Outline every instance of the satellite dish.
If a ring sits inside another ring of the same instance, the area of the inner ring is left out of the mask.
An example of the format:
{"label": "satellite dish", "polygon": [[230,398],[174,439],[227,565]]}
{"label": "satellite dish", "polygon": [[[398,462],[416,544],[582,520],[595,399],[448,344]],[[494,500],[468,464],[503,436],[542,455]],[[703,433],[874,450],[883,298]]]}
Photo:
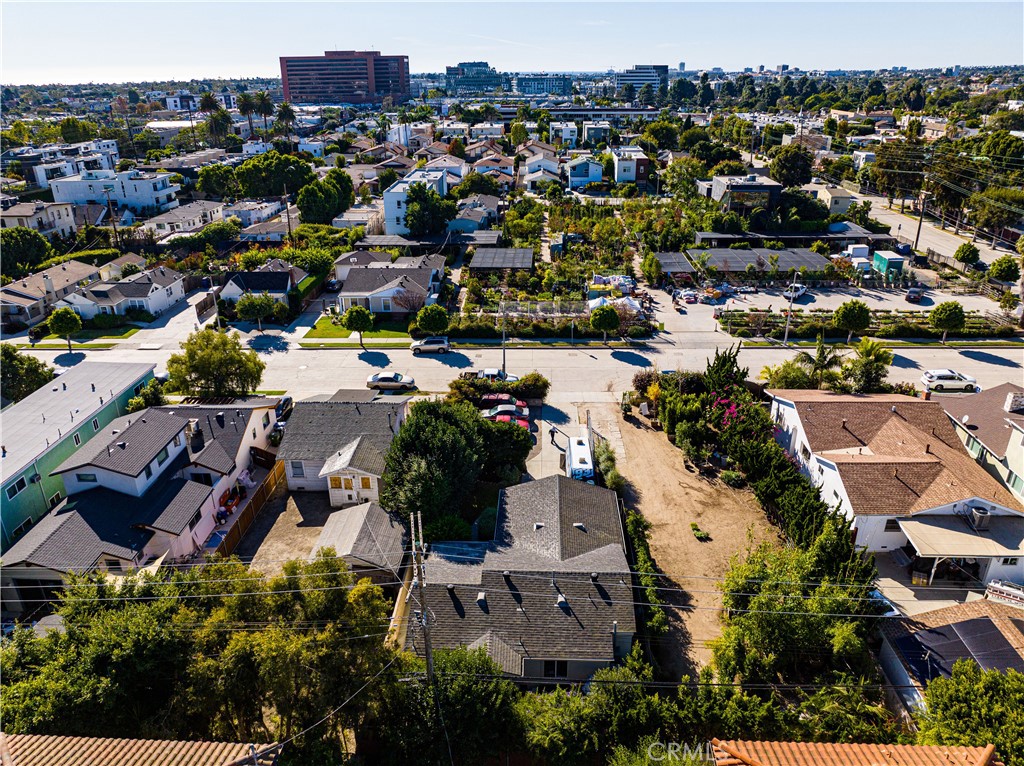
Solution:
{"label": "satellite dish", "polygon": [[961,421],[963,424],[967,424],[969,421],[969,416],[970,415],[966,414],[962,416]]}

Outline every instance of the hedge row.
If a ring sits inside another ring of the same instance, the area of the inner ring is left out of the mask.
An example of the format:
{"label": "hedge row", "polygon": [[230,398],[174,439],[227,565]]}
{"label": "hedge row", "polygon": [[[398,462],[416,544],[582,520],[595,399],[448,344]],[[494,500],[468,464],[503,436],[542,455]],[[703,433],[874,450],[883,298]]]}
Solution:
{"label": "hedge row", "polygon": [[668,620],[663,606],[664,602],[658,594],[658,578],[656,574],[656,565],[650,551],[649,540],[649,532],[651,525],[640,513],[632,510],[626,510],[626,531],[635,554],[635,564],[638,580],[642,589],[643,611],[645,618],[645,626],[649,635],[662,635],[668,632]]}
{"label": "hedge row", "polygon": [[53,257],[41,263],[35,270],[39,271],[70,261],[76,261],[98,266],[106,265],[123,254],[115,248],[102,248],[104,249],[86,250]]}
{"label": "hedge row", "polygon": [[522,376],[519,381],[510,382],[504,381],[492,381],[485,379],[454,379],[449,385],[450,397],[457,401],[469,401],[475,405],[479,404],[483,396],[494,393],[507,393],[524,400],[545,400],[550,388],[550,381],[537,372],[531,372]]}
{"label": "hedge row", "polygon": [[[870,326],[861,334],[879,338],[908,338],[941,339],[944,333],[929,326],[927,312],[873,312]],[[845,339],[848,333],[832,323],[832,312],[827,310],[817,310],[807,314],[794,312],[789,333],[790,338],[815,338],[820,334],[829,339]],[[968,312],[963,330],[949,335],[955,338],[992,338],[1013,336],[1016,332],[1012,326],[998,325],[976,312]],[[725,311],[720,314],[719,322],[722,328],[736,337],[746,338],[756,335],[754,320],[759,312]],[[785,331],[785,316],[774,312],[764,320],[761,329],[762,335],[776,339],[783,338]]]}
{"label": "hedge row", "polygon": [[[604,334],[591,328],[586,320],[577,320],[574,330],[569,319],[545,320],[534,320],[518,318],[509,318],[506,326],[508,338],[532,339],[555,338],[600,339]],[[500,324],[493,317],[457,315],[452,317],[446,335],[451,338],[498,339],[502,337],[502,330]],[[646,323],[629,327],[626,336],[632,338],[645,338],[651,336],[652,327]],[[423,337],[428,334],[421,330],[413,318],[409,325],[409,332],[414,337]]]}

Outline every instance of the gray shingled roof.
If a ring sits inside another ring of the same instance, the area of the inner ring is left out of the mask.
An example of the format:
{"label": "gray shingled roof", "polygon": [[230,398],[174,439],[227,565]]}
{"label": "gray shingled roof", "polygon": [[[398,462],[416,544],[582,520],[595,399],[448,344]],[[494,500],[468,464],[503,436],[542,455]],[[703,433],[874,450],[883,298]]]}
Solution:
{"label": "gray shingled roof", "polygon": [[182,275],[172,269],[163,267],[153,270],[131,275],[121,280],[111,280],[94,283],[87,287],[79,289],[78,293],[97,304],[110,305],[115,304],[130,298],[144,298],[148,296],[155,286],[159,288],[167,287],[183,279]]}
{"label": "gray shingled roof", "polygon": [[366,268],[351,269],[340,291],[341,294],[367,294],[398,287],[413,292],[426,293],[432,280],[433,272],[430,268],[405,268],[401,267],[379,268],[370,267]]}
{"label": "gray shingled roof", "polygon": [[157,410],[150,409],[116,419],[56,469],[54,475],[86,466],[91,466],[134,477],[141,473],[187,424],[187,419]]}
{"label": "gray shingled roof", "polygon": [[404,552],[403,542],[405,531],[403,524],[397,518],[374,503],[365,503],[360,505],[336,511],[329,516],[313,549],[313,555],[321,548],[332,547],[338,556],[355,560],[369,566],[395,570],[401,565]]}
{"label": "gray shingled roof", "polygon": [[289,272],[265,271],[256,271],[252,272],[236,272],[229,277],[228,283],[234,282],[244,292],[258,293],[262,292],[275,293],[286,293],[291,286],[291,278]]}
{"label": "gray shingled roof", "polygon": [[396,432],[404,406],[385,402],[361,403],[329,402],[296,402],[277,454],[279,460],[327,461],[362,436],[366,442],[363,448],[372,448],[381,455],[381,471],[383,458]]}
{"label": "gray shingled roof", "polygon": [[[275,397],[262,405],[249,404],[215,405],[169,405],[149,410],[165,412],[187,420],[196,419],[197,431],[187,445],[190,460],[196,464],[224,474],[230,473],[235,466],[239,449],[244,439],[254,411],[274,408],[277,401]],[[262,429],[262,422],[255,427]]]}

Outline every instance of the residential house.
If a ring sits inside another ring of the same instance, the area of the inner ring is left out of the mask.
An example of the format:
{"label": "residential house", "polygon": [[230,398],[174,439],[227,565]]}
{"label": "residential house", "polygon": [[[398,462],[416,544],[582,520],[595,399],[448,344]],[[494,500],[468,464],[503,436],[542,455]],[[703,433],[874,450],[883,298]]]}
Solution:
{"label": "residential house", "polygon": [[[632,590],[618,499],[612,491],[557,475],[503,489],[500,494],[494,540],[487,542],[433,543],[425,562],[425,594],[431,616],[431,640],[434,648],[483,648],[513,680],[539,678],[579,682],[629,654],[635,630]],[[402,621],[399,640],[405,649],[424,655],[424,637],[415,619]],[[414,594],[407,607],[400,596],[398,608],[419,608]]]}
{"label": "residential house", "polygon": [[715,176],[711,181],[697,181],[698,194],[721,203],[723,212],[735,211],[740,212],[748,212],[759,207],[770,211],[778,204],[783,188],[781,184],[770,178],[752,173],[745,176]]}
{"label": "residential house", "polygon": [[854,151],[852,155],[854,162],[855,169],[859,170],[867,164],[874,162],[876,157],[875,153],[870,151]]}
{"label": "residential house", "polygon": [[69,203],[22,202],[0,211],[0,228],[22,227],[32,229],[48,239],[56,237],[64,238],[72,236],[78,231],[74,213],[74,206]]}
{"label": "residential house", "polygon": [[782,137],[782,146],[793,144],[806,149],[813,154],[820,151],[827,152],[831,150],[832,141],[832,137],[824,134],[801,133],[797,134],[784,134]]}
{"label": "residential house", "polygon": [[525,158],[538,154],[545,154],[552,157],[556,156],[559,150],[557,146],[531,138],[516,149],[516,153]]}
{"label": "residential house", "polygon": [[434,137],[439,140],[444,139],[459,138],[465,144],[469,135],[470,126],[467,123],[454,120],[450,120],[444,119],[435,126]]}
{"label": "residential house", "polygon": [[59,377],[3,411],[3,456],[0,465],[2,492],[0,496],[2,547],[3,552],[52,508],[59,504],[67,494],[62,476],[51,473],[112,421],[126,412],[127,403],[153,378],[154,364],[93,362],[87,361],[73,366]]}
{"label": "residential house", "polygon": [[555,173],[545,169],[541,168],[537,170],[526,174],[521,177],[521,182],[524,189],[533,192],[539,192],[543,187],[552,183],[561,184],[562,180],[560,176]]}
{"label": "residential house", "polygon": [[407,412],[407,403],[403,400],[395,403],[383,402],[360,403],[327,401],[296,402],[277,453],[277,459],[284,463],[287,486],[293,492],[306,491],[327,492],[331,506],[340,507],[378,501],[384,466],[384,457]]}
{"label": "residential house", "polygon": [[82,228],[86,226],[101,226],[108,217],[110,210],[106,203],[102,204],[81,204],[73,205],[73,212],[76,228]]}
{"label": "residential house", "polygon": [[12,734],[0,733],[0,752],[4,753],[4,766],[65,766],[69,764],[118,764],[122,766],[164,766],[171,763],[192,766],[208,765],[235,766],[275,766],[280,750],[279,745],[224,742],[82,737],[74,737],[62,735]]}
{"label": "residential house", "polygon": [[297,142],[297,151],[302,152],[306,152],[315,157],[321,158],[324,156],[325,142],[316,140],[303,139]]}
{"label": "residential house", "polygon": [[136,167],[140,170],[150,172],[166,172],[181,175],[185,186],[194,186],[198,181],[199,173],[202,168],[217,164],[223,164],[227,158],[226,150],[219,148],[206,148],[200,150],[177,155],[154,161],[141,163]]}
{"label": "residential house", "polygon": [[479,210],[485,214],[487,224],[489,225],[497,222],[501,202],[499,198],[493,195],[475,194],[458,201],[460,210],[468,209]]}
{"label": "residential house", "polygon": [[269,199],[265,200],[239,200],[223,207],[222,214],[223,219],[234,217],[238,218],[243,228],[249,227],[269,220],[284,211],[284,204],[278,199]]}
{"label": "residential house", "polygon": [[526,175],[534,173],[540,170],[544,170],[557,175],[559,171],[559,163],[556,156],[541,152],[528,156],[521,164],[521,171]]}
{"label": "residential house", "polygon": [[362,305],[375,314],[408,314],[416,306],[429,305],[437,301],[444,276],[445,256],[429,256],[401,257],[394,261],[374,261],[361,268],[350,269],[338,294],[338,307],[343,312],[355,305]]}
{"label": "residential house", "polygon": [[500,185],[508,186],[514,183],[515,171],[515,164],[513,159],[499,154],[491,154],[475,162],[472,167],[475,172],[493,177],[498,181]]}
{"label": "residential house", "polygon": [[1024,386],[1014,383],[1004,383],[968,397],[943,397],[942,405],[960,439],[964,444],[968,453],[1019,500],[1024,502]]}
{"label": "residential house", "polygon": [[424,159],[429,161],[435,158],[448,155],[449,144],[443,141],[433,141],[433,142],[416,150],[413,157],[417,160]]}
{"label": "residential house", "polygon": [[844,214],[855,201],[853,194],[844,188],[835,185],[810,184],[800,187],[828,207],[829,214]]}
{"label": "residential house", "polygon": [[[993,745],[978,746],[832,743],[826,742],[754,741],[725,741],[713,738],[710,742],[712,766],[852,766],[911,766],[1004,766]],[[655,755],[665,753],[666,760],[672,757],[666,748],[655,748]]]}
{"label": "residential house", "polygon": [[256,294],[267,293],[278,302],[288,305],[288,293],[297,287],[290,271],[258,271],[238,272],[231,274],[218,296],[223,301],[233,303],[246,294]]}
{"label": "residential house", "polygon": [[549,138],[556,146],[560,145],[575,148],[578,140],[578,128],[576,122],[551,122],[549,125]]}
{"label": "residential house", "polygon": [[363,226],[365,234],[378,234],[384,232],[384,206],[382,200],[373,200],[368,203],[356,203],[334,218],[331,225],[335,228],[342,229],[350,229]]}
{"label": "residential house", "polygon": [[334,276],[340,283],[344,283],[352,269],[358,269],[372,263],[391,263],[391,254],[383,251],[359,250],[345,253],[337,257],[334,263]]}
{"label": "residential house", "polygon": [[127,253],[99,267],[101,280],[116,280],[121,278],[124,267],[131,265],[140,271],[144,270],[147,264],[147,260],[144,256],[134,253]]}
{"label": "residential house", "polygon": [[53,475],[63,475],[68,497],[32,527],[4,554],[3,587],[6,603],[23,608],[48,599],[66,573],[97,571],[118,575],[148,567],[157,568],[165,559],[180,559],[199,551],[216,527],[229,518],[227,506],[251,485],[251,448],[266,449],[273,429],[275,400],[265,400],[258,404],[198,407],[171,406],[147,409],[112,420],[103,431],[53,470]]}
{"label": "residential house", "polygon": [[395,171],[400,178],[416,167],[416,160],[410,158],[404,155],[397,154],[374,165],[373,168],[378,176],[384,170],[390,169]]}
{"label": "residential house", "polygon": [[77,261],[71,260],[13,281],[0,288],[0,310],[4,324],[14,322],[32,326],[44,320],[53,305],[80,287],[99,280],[101,275],[98,267]]}
{"label": "residential house", "polygon": [[582,156],[568,162],[563,166],[569,190],[582,188],[591,183],[598,183],[602,181],[604,168],[602,163],[594,157],[588,156]]}
{"label": "residential house", "polygon": [[504,124],[500,122],[483,122],[475,124],[469,127],[469,132],[470,138],[476,140],[501,138],[504,133]]}
{"label": "residential house", "polygon": [[447,195],[450,187],[456,184],[461,177],[452,177],[445,168],[430,169],[423,168],[412,171],[404,178],[397,181],[383,192],[385,223],[384,222],[385,233],[389,235],[400,235],[410,233],[405,224],[406,203],[409,187],[417,183],[422,183],[443,197]]}
{"label": "residential house", "polygon": [[634,183],[641,189],[646,189],[651,173],[651,161],[639,146],[623,146],[612,151],[614,170],[614,179],[617,184]]}
{"label": "residential house", "polygon": [[181,186],[171,183],[171,173],[146,173],[136,170],[119,172],[111,170],[96,170],[52,181],[51,187],[55,201],[79,204],[103,204],[109,201],[121,207],[126,207],[138,214],[159,214],[175,208],[179,205],[176,195]]}
{"label": "residential house", "polygon": [[242,146],[242,153],[243,157],[251,157],[272,151],[274,147],[272,143],[268,142],[253,140],[248,140]]}
{"label": "residential house", "polygon": [[955,662],[962,660],[972,661],[985,670],[1015,670],[1024,674],[1024,613],[1020,608],[986,598],[982,598],[897,619],[879,620],[883,640],[879,655],[879,662],[887,679],[909,712],[920,713],[925,709],[924,695],[927,685],[935,678],[950,678]]}
{"label": "residential house", "polygon": [[297,287],[304,280],[310,275],[302,269],[280,258],[271,257],[263,264],[257,267],[256,272],[286,272],[290,275],[291,283]]}
{"label": "residential house", "polygon": [[451,185],[455,185],[467,175],[472,170],[472,166],[467,162],[461,158],[450,155],[446,155],[432,159],[426,163],[424,169],[429,171],[434,170],[443,170],[456,180],[451,181]]}
{"label": "residential house", "polygon": [[396,515],[385,510],[376,503],[368,501],[356,506],[335,511],[327,519],[310,556],[312,560],[322,548],[332,548],[335,554],[343,559],[351,572],[357,577],[367,577],[375,582],[388,585],[394,590],[393,583],[401,580],[400,571],[404,561],[405,529],[404,524]]}
{"label": "residential house", "polygon": [[89,320],[100,314],[124,315],[131,310],[145,311],[157,317],[185,299],[184,276],[175,270],[162,266],[155,269],[139,272],[119,280],[115,279],[96,282],[77,290],[58,302],[57,307],[70,307],[85,320]]}
{"label": "residential house", "polygon": [[465,147],[464,158],[470,162],[475,162],[489,155],[494,154],[500,155],[502,152],[502,146],[494,139],[488,138],[472,142]]}
{"label": "residential house", "polygon": [[479,208],[460,207],[456,217],[448,223],[447,229],[451,232],[467,233],[478,231],[487,227],[487,213]]}
{"label": "residential house", "polygon": [[3,153],[3,163],[5,168],[12,160],[20,163],[22,176],[31,187],[48,188],[51,181],[93,170],[114,170],[120,160],[118,144],[115,139],[95,139],[90,141],[68,144],[63,143],[49,144],[38,147],[33,146],[17,147]]}
{"label": "residential house", "polygon": [[970,577],[984,584],[996,579],[1024,583],[1024,504],[972,459],[939,402],[892,394],[850,395],[814,390],[770,390],[772,415],[779,443],[794,458],[803,473],[818,487],[823,500],[851,520],[857,544],[874,553],[898,551],[895,560],[906,563],[911,578],[931,585],[936,576]]}
{"label": "residential house", "polygon": [[225,202],[202,200],[189,203],[151,218],[144,222],[143,228],[154,233],[158,239],[173,234],[184,234],[197,232],[211,223],[222,220],[225,207]]}
{"label": "residential house", "polygon": [[612,127],[610,122],[606,120],[596,120],[594,121],[583,121],[583,142],[589,145],[594,146],[602,142],[607,143],[611,136]]}

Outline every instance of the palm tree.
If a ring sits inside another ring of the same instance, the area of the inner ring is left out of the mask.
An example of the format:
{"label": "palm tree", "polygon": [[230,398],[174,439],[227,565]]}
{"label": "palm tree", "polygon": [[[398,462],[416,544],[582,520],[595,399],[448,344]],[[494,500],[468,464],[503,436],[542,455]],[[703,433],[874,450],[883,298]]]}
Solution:
{"label": "palm tree", "polygon": [[825,344],[823,334],[818,334],[817,342],[814,355],[802,350],[796,357],[796,362],[807,371],[818,389],[822,388],[827,379],[834,378],[837,369],[842,365],[842,357],[840,353],[834,346]]}
{"label": "palm tree", "polygon": [[199,111],[207,114],[211,114],[221,108],[221,104],[217,99],[212,92],[206,92],[201,94],[199,102]]}
{"label": "palm tree", "polygon": [[869,362],[873,362],[887,366],[891,365],[893,361],[893,354],[878,341],[863,336],[852,348],[857,358]]}
{"label": "palm tree", "polygon": [[267,91],[259,91],[254,95],[255,105],[255,113],[263,118],[265,132],[269,134],[268,118],[274,116],[274,107],[272,99]]}
{"label": "palm tree", "polygon": [[220,138],[225,140],[231,128],[233,123],[230,113],[226,109],[219,107],[210,113],[207,119],[207,130],[214,139]]}
{"label": "palm tree", "polygon": [[291,127],[297,119],[296,113],[292,105],[287,102],[283,102],[278,108],[275,120],[285,126],[286,130],[290,132]]}
{"label": "palm tree", "polygon": [[391,126],[392,126],[391,121],[385,114],[381,114],[377,121],[376,137],[379,143],[384,143]]}
{"label": "palm tree", "polygon": [[256,102],[253,96],[247,92],[242,92],[237,99],[237,108],[240,114],[248,119],[250,132],[250,136],[254,135],[253,116],[256,112]]}

